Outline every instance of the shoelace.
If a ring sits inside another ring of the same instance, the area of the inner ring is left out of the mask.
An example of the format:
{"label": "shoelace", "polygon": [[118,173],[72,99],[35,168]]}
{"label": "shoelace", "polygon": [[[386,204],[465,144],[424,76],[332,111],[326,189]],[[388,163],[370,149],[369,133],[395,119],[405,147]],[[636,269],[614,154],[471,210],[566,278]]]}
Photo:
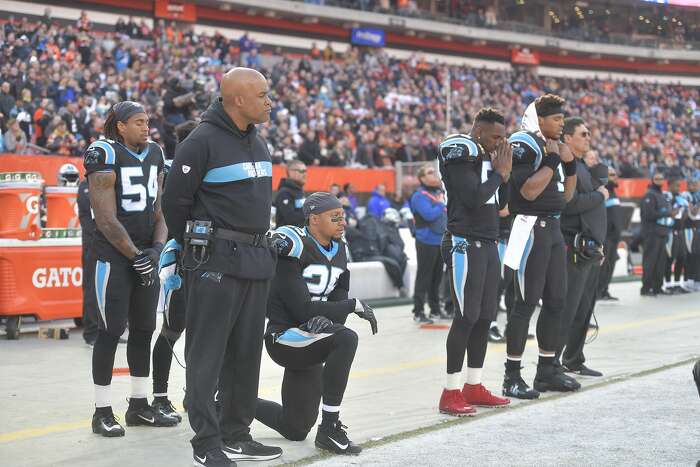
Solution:
{"label": "shoelace", "polygon": [[103,422],[106,426],[111,427],[115,425],[119,424],[119,419],[116,415],[112,413],[111,416],[109,415],[103,417]]}

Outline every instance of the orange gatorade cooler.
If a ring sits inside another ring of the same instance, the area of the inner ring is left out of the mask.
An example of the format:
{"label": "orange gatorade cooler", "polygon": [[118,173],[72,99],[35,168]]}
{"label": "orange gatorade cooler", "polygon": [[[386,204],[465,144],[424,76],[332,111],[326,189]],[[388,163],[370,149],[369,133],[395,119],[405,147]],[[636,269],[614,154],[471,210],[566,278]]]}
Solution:
{"label": "orange gatorade cooler", "polygon": [[0,182],[0,238],[12,238],[24,240],[38,240],[41,236],[40,213],[40,207],[43,183],[39,181],[12,182]]}
{"label": "orange gatorade cooler", "polygon": [[71,228],[80,228],[78,213],[77,196],[77,187],[48,187],[45,189],[46,197],[47,221],[46,228],[58,228],[62,229]]}

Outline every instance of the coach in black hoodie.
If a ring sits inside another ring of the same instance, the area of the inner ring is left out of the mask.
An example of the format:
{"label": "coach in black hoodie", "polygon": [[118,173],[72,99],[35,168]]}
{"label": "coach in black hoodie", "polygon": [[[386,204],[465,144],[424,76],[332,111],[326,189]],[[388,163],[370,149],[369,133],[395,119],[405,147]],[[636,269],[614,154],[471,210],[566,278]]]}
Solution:
{"label": "coach in black hoodie", "polygon": [[[171,236],[182,245],[187,220],[211,221],[214,230],[206,258],[195,258],[186,247],[181,262],[186,272],[187,299],[185,356],[187,364],[186,377],[189,420],[195,434],[192,442],[195,466],[230,466],[233,460],[269,460],[281,456],[281,449],[252,442],[249,426],[255,415],[264,324],[269,283],[275,271],[276,257],[267,246],[265,233],[269,228],[272,194],[272,164],[266,144],[256,132],[255,125],[268,120],[271,107],[266,79],[254,69],[235,68],[224,75],[221,84],[221,96],[203,115],[201,124],[179,145],[168,177],[163,203],[163,209]],[[215,409],[214,399],[217,382],[222,403],[220,419]]]}

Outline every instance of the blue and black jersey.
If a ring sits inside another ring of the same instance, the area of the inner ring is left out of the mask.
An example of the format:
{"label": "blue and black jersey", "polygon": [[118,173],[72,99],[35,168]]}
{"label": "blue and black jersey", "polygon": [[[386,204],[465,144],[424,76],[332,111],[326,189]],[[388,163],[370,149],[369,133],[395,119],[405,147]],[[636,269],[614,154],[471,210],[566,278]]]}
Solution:
{"label": "blue and black jersey", "polygon": [[275,277],[272,282],[268,303],[267,315],[269,319],[267,334],[285,330],[292,327],[297,327],[315,316],[324,316],[339,324],[343,324],[348,314],[355,310],[355,300],[348,299],[349,285],[349,272],[347,266],[347,247],[343,240],[333,240],[328,247],[321,245],[306,229],[293,226],[281,226],[274,231],[285,236],[290,244],[286,252],[288,256],[279,258]]}
{"label": "blue and black jersey", "polygon": [[487,240],[498,240],[499,222],[498,212],[508,201],[507,184],[503,183],[502,177],[492,169],[490,158],[482,146],[474,141],[470,135],[457,134],[446,137],[440,144],[438,155],[440,171],[447,195],[447,230],[454,235],[460,237]]}
{"label": "blue and black jersey", "polygon": [[[164,156],[162,148],[155,142],[149,141],[140,153],[136,153],[119,142],[103,139],[93,142],[84,153],[84,166],[88,177],[91,173],[110,171],[116,174],[115,190],[117,219],[124,227],[135,246],[140,249],[151,247],[155,220],[155,203],[158,193],[158,178],[164,167]],[[105,259],[114,259],[123,256],[110,243],[98,229],[93,242],[94,251]]]}
{"label": "blue and black jersey", "polygon": [[511,144],[513,159],[513,167],[511,177],[511,197],[509,207],[510,213],[517,214],[544,216],[558,216],[566,205],[563,168],[560,163],[551,180],[542,193],[533,201],[526,200],[521,194],[520,190],[530,176],[542,168],[542,159],[547,156],[544,139],[533,132],[519,131],[512,134],[507,141]]}

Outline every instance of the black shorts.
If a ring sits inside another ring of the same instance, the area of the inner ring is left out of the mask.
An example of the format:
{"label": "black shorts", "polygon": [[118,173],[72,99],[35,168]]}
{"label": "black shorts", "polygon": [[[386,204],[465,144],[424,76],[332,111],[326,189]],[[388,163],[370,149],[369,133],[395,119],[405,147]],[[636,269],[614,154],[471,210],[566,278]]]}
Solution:
{"label": "black shorts", "polygon": [[99,328],[114,336],[121,336],[125,330],[128,322],[129,329],[151,332],[155,330],[156,320],[156,312],[160,286],[157,280],[151,287],[141,287],[139,277],[127,260],[112,261],[93,258],[92,260],[95,264],[95,291],[98,308],[99,320]]}
{"label": "black shorts", "polygon": [[460,313],[474,322],[480,319],[495,320],[497,314],[498,296],[498,288],[501,269],[498,248],[496,241],[484,241],[467,239],[447,233],[443,238],[442,249],[443,258],[449,271],[453,299]]}
{"label": "black shorts", "polygon": [[560,227],[559,219],[551,218],[538,218],[532,230],[520,263],[520,267],[516,272],[516,280],[518,285],[517,300],[530,305],[537,305],[540,300],[561,303],[565,300],[567,279],[566,272],[566,245]]}
{"label": "black shorts", "polygon": [[186,321],[185,311],[186,307],[186,299],[184,283],[181,288],[173,291],[170,297],[170,301],[168,306],[163,312],[165,328],[177,333],[181,333],[185,329]]}

